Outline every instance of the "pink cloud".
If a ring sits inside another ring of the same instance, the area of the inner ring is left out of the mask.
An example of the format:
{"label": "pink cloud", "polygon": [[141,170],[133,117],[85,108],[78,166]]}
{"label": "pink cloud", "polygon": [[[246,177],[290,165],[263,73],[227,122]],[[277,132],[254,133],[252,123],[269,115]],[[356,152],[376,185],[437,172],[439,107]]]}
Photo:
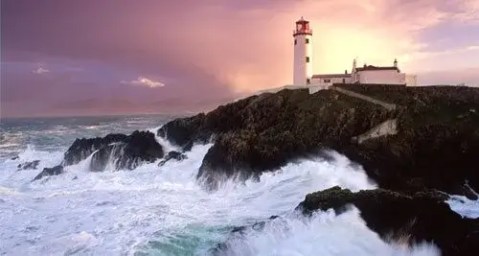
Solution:
{"label": "pink cloud", "polygon": [[[292,31],[295,20],[303,16],[311,21],[314,31],[314,68],[316,73],[331,72],[340,72],[350,67],[353,57],[370,64],[388,65],[397,57],[402,69],[409,72],[424,71],[421,67],[427,67],[432,70],[441,70],[460,65],[473,68],[479,66],[473,59],[479,55],[472,49],[467,53],[471,58],[463,58],[463,53],[452,52],[456,48],[442,49],[437,53],[426,49],[431,42],[420,37],[423,30],[433,28],[448,22],[472,22],[477,14],[477,1],[460,0],[456,1],[417,0],[413,1],[393,0],[367,0],[361,1],[339,0],[277,0],[248,0],[244,1],[220,0],[198,1],[194,0],[168,1],[144,0],[140,3],[126,0],[38,1],[14,0],[2,5],[2,54],[2,63],[14,61],[36,63],[43,63],[48,58],[66,59],[73,63],[89,61],[101,63],[104,68],[96,75],[95,68],[83,64],[80,78],[86,78],[95,86],[78,88],[73,78],[61,78],[62,82],[54,83],[58,91],[76,100],[86,98],[96,86],[105,92],[95,93],[100,97],[107,97],[112,94],[117,98],[131,97],[136,101],[144,99],[160,101],[180,97],[184,102],[208,100],[212,98],[225,98],[237,94],[283,85],[291,82],[292,70]],[[20,93],[18,88],[31,88],[39,85],[46,86],[45,76],[37,76],[27,83],[7,72],[8,89],[6,93],[11,100]],[[39,93],[31,93],[32,100],[43,101],[50,96]],[[446,52],[451,52],[447,63],[441,59]],[[47,76],[59,76],[53,72]]]}

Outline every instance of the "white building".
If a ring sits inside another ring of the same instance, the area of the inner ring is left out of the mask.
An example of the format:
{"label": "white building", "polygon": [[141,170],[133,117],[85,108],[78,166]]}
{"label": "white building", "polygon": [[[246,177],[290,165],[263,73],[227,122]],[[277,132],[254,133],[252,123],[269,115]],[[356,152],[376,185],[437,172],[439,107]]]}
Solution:
{"label": "white building", "polygon": [[315,89],[314,90],[326,89],[333,84],[372,84],[395,85],[404,85],[416,86],[416,76],[403,74],[399,69],[397,60],[394,61],[392,66],[379,66],[365,65],[362,67],[357,67],[356,59],[353,62],[351,72],[346,71],[340,74],[319,74],[313,75],[312,66],[312,31],[308,22],[302,18],[296,22],[296,27],[293,33],[294,41],[294,65],[293,82],[295,86],[307,86]]}
{"label": "white building", "polygon": [[302,18],[296,22],[296,28],[293,32],[294,40],[294,68],[293,79],[294,85],[303,85],[310,84],[313,73],[312,62],[312,31],[309,26],[309,22]]}

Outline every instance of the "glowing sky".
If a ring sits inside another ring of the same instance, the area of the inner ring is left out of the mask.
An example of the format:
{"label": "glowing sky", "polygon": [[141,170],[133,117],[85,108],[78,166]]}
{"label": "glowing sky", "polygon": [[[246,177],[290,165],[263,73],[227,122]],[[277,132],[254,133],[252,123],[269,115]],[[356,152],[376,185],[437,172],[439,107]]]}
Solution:
{"label": "glowing sky", "polygon": [[390,65],[396,57],[403,72],[417,73],[420,84],[479,84],[479,0],[241,0],[178,0],[172,1],[152,0],[1,0],[1,116],[29,116],[112,113],[193,111],[227,101],[247,92],[290,83],[292,78],[293,30],[295,21],[302,16],[311,21],[314,39],[314,73],[341,73],[351,68],[352,59],[357,56],[359,64]]}

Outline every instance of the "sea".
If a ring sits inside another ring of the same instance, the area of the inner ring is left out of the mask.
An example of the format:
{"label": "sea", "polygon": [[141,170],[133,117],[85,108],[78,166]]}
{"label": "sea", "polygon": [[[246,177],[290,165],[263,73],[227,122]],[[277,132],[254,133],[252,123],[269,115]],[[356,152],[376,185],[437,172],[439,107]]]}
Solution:
{"label": "sea", "polygon": [[[236,255],[240,256],[259,255],[356,255],[441,255],[434,243],[423,243],[410,247],[397,242],[383,240],[366,226],[358,209],[352,207],[345,213],[337,216],[331,211],[318,212],[308,218],[295,211],[296,206],[310,193],[338,185],[354,191],[377,188],[359,165],[351,163],[346,157],[334,152],[327,159],[312,157],[291,163],[273,172],[263,174],[258,181],[241,182],[230,180],[214,191],[207,190],[196,178],[201,162],[212,144],[196,144],[183,161],[170,161],[159,167],[158,162],[142,165],[134,170],[108,170],[97,173],[88,171],[90,157],[75,165],[66,167],[63,174],[36,181],[31,181],[45,167],[52,167],[61,163],[64,153],[76,138],[90,138],[115,133],[130,133],[136,130],[148,130],[153,132],[177,116],[160,115],[3,119],[0,123],[0,255]],[[479,203],[455,195],[449,201],[452,208],[465,216],[479,217]],[[19,164],[40,159],[38,168],[34,170],[17,170]],[[167,140],[156,138],[167,151],[176,149]],[[247,227],[241,232],[233,232],[241,227]]]}

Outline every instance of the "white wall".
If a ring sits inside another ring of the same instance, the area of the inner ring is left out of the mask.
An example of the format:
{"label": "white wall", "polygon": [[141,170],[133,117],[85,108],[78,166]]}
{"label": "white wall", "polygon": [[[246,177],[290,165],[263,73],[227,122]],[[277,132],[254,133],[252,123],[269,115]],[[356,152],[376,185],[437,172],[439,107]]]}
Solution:
{"label": "white wall", "polygon": [[[312,43],[312,35],[299,34],[294,37],[296,43],[294,46],[294,54],[293,85],[307,85],[307,79],[311,79],[313,72],[312,64],[313,60]],[[306,57],[309,57],[309,63],[306,62]],[[306,43],[306,39],[308,39],[310,43]]]}
{"label": "white wall", "polygon": [[363,84],[406,84],[406,77],[404,73],[400,73],[395,70],[369,70],[365,71],[361,71],[357,72],[357,73],[359,77],[359,82]]}
{"label": "white wall", "polygon": [[[344,83],[349,84],[347,83],[352,83],[352,78],[350,77],[329,77],[327,78],[314,78],[312,79],[312,83],[313,85],[324,86],[328,87],[334,84],[339,84]],[[344,78],[344,82],[343,80]]]}

